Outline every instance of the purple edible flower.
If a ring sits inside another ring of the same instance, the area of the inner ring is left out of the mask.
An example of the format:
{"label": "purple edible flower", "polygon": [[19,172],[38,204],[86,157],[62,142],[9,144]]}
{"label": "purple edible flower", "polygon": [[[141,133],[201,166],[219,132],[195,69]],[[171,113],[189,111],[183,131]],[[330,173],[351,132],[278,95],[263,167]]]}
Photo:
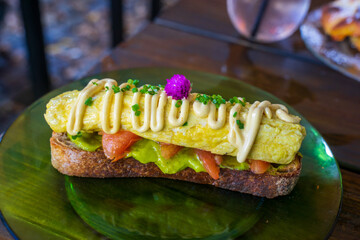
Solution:
{"label": "purple edible flower", "polygon": [[184,76],[179,74],[175,74],[171,79],[167,79],[167,83],[165,87],[165,91],[167,95],[172,97],[172,98],[176,100],[180,100],[184,98],[188,98],[188,96],[191,90],[191,84],[189,80]]}

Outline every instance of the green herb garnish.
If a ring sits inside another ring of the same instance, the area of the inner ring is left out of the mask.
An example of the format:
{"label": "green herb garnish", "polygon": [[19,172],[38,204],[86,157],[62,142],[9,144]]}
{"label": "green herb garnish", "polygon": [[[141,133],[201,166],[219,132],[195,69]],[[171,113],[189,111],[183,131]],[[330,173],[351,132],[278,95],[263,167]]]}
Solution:
{"label": "green herb garnish", "polygon": [[136,88],[139,83],[139,80],[136,80],[128,79],[127,83],[131,85],[134,85]]}
{"label": "green herb garnish", "polygon": [[104,91],[108,91],[109,89],[108,85],[107,87],[106,85],[105,88],[106,90]]}
{"label": "green herb garnish", "polygon": [[137,87],[139,83],[139,80],[134,80],[133,82],[133,86],[134,85]]}
{"label": "green herb garnish", "polygon": [[98,86],[98,83],[96,82],[92,82],[92,84]]}
{"label": "green herb garnish", "polygon": [[124,92],[130,90],[131,86],[130,88],[130,85],[127,85],[123,88],[121,88],[121,92]]}
{"label": "green herb garnish", "polygon": [[138,104],[134,104],[133,106],[132,104],[132,110],[135,111],[139,110],[139,108],[140,108]]}
{"label": "green herb garnish", "polygon": [[90,97],[85,101],[85,105],[90,106],[93,104],[93,101],[92,97]]}
{"label": "green herb garnish", "polygon": [[196,98],[196,100],[204,104],[204,105],[208,105],[206,104],[211,100],[210,96],[209,96],[205,94],[198,94]]}
{"label": "green herb garnish", "polygon": [[215,104],[216,108],[219,108],[221,104],[225,104],[226,102],[226,101],[222,96],[218,95],[212,95],[211,98],[212,98],[212,102]]}
{"label": "green herb garnish", "polygon": [[120,92],[120,87],[114,85],[112,86],[112,90],[113,90],[115,94]]}
{"label": "green herb garnish", "polygon": [[244,125],[240,120],[236,120],[236,124],[238,125],[239,129],[244,129]]}
{"label": "green herb garnish", "polygon": [[245,101],[246,101],[244,97],[242,102],[238,97],[233,97],[229,99],[229,101],[231,104],[238,103],[242,105],[243,106],[245,106]]}
{"label": "green herb garnish", "polygon": [[237,112],[236,111],[233,115],[234,119],[237,115]]}
{"label": "green herb garnish", "polygon": [[134,93],[138,92],[138,88],[134,87],[132,90],[133,94]]}
{"label": "green herb garnish", "polygon": [[182,104],[182,100],[177,100],[175,106],[175,107],[179,108]]}
{"label": "green herb garnish", "polygon": [[138,104],[134,104],[133,106],[132,104],[132,109],[135,113],[135,116],[139,116],[141,113],[141,111],[139,111],[139,107],[140,108]]}
{"label": "green herb garnish", "polygon": [[210,96],[205,94],[198,94],[196,98],[196,100],[204,104],[205,105],[207,105],[209,101],[210,101],[215,104],[216,108],[219,108],[221,104],[225,104],[226,102],[226,100],[220,95],[214,95]]}
{"label": "green herb garnish", "polygon": [[158,86],[154,86],[150,85],[148,91],[148,92],[150,95],[154,95],[157,94],[160,89]]}
{"label": "green herb garnish", "polygon": [[147,94],[154,95],[158,93],[161,89],[161,87],[159,86],[148,85],[144,85],[140,91],[143,94]]}
{"label": "green herb garnish", "polygon": [[187,126],[188,124],[188,122],[186,122],[181,126]]}
{"label": "green herb garnish", "polygon": [[144,94],[148,92],[149,85],[148,87],[148,85],[144,85],[140,91],[143,95]]}
{"label": "green herb garnish", "polygon": [[82,133],[80,131],[75,135],[73,135],[70,137],[74,140],[78,138],[82,137]]}

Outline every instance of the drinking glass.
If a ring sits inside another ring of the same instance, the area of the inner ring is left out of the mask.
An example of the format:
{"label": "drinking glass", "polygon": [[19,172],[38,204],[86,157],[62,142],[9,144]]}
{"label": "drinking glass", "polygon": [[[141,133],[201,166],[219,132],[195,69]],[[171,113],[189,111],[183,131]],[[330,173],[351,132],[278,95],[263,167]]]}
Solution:
{"label": "drinking glass", "polygon": [[310,3],[310,0],[227,0],[227,10],[233,25],[242,36],[253,41],[268,43],[282,40],[288,37],[296,31],[308,11]]}

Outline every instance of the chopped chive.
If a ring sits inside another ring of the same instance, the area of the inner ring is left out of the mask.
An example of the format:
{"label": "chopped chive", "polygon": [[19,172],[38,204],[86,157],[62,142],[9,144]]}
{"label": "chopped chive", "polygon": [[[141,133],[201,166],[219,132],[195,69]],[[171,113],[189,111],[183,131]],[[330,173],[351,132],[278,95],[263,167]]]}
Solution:
{"label": "chopped chive", "polygon": [[132,79],[128,79],[127,83],[131,85],[132,85],[134,81]]}
{"label": "chopped chive", "polygon": [[221,104],[225,104],[226,102],[226,100],[220,95],[214,95],[210,96],[205,94],[198,94],[196,98],[196,100],[204,104],[205,105],[209,103],[207,102],[211,102],[215,104],[216,108],[219,108]]}
{"label": "chopped chive", "polygon": [[77,138],[82,137],[82,133],[80,131],[75,135],[71,136],[72,140],[76,140]]}
{"label": "chopped chive", "polygon": [[244,97],[242,102],[239,98],[235,97],[231,97],[233,98],[229,99],[229,101],[231,104],[238,103],[242,105],[243,106],[245,106],[245,99]]}
{"label": "chopped chive", "polygon": [[108,85],[107,87],[106,85],[105,88],[106,90],[104,91],[108,91],[109,89]]}
{"label": "chopped chive", "polygon": [[196,98],[196,100],[204,104],[205,105],[207,104],[210,99],[208,95],[204,94],[198,94]]}
{"label": "chopped chive", "polygon": [[236,123],[240,129],[244,129],[244,125],[240,120],[236,120]]}
{"label": "chopped chive", "polygon": [[155,91],[151,90],[147,92],[147,93],[151,95],[155,95],[157,93]]}
{"label": "chopped chive", "polygon": [[140,108],[138,104],[134,104],[133,106],[132,104],[132,110],[136,112],[138,109],[139,111],[139,107]]}
{"label": "chopped chive", "polygon": [[186,122],[181,126],[187,126],[188,124],[188,122]]}
{"label": "chopped chive", "polygon": [[114,92],[115,93],[119,93],[120,91],[120,87],[114,85],[113,84],[112,89]]}
{"label": "chopped chive", "polygon": [[161,89],[157,86],[150,86],[151,91],[148,92],[149,94],[154,95]]}
{"label": "chopped chive", "polygon": [[237,112],[236,111],[233,115],[234,119],[237,115]]}
{"label": "chopped chive", "polygon": [[85,105],[90,106],[93,104],[93,101],[92,97],[90,97],[85,101]]}
{"label": "chopped chive", "polygon": [[239,101],[241,105],[245,107],[245,98],[243,98],[243,101]]}
{"label": "chopped chive", "polygon": [[148,86],[146,85],[144,85],[140,91],[142,94],[146,94],[148,90]]}
{"label": "chopped chive", "polygon": [[175,106],[175,107],[179,108],[182,104],[182,100],[177,100]]}
{"label": "chopped chive", "polygon": [[145,94],[155,95],[155,94],[159,93],[159,91],[164,89],[165,87],[164,85],[160,85],[156,86],[147,84],[148,85],[143,85],[141,89],[139,89],[138,90],[137,85],[139,82],[138,80],[133,80],[133,84],[136,86],[132,90],[134,93],[139,91],[140,93]]}
{"label": "chopped chive", "polygon": [[122,88],[121,87],[121,92],[124,92],[130,90],[131,86],[130,88],[130,85],[126,85],[126,87]]}
{"label": "chopped chive", "polygon": [[137,87],[139,83],[139,80],[133,80],[133,85]]}
{"label": "chopped chive", "polygon": [[94,82],[92,82],[92,84],[98,86],[98,83]]}
{"label": "chopped chive", "polygon": [[131,107],[134,112],[135,116],[139,116],[141,113],[141,111],[139,111],[139,107],[140,108],[138,104],[133,104],[135,105],[131,105],[133,106]]}
{"label": "chopped chive", "polygon": [[211,98],[213,103],[215,104],[216,108],[219,108],[221,104],[225,104],[226,102],[226,100],[220,95],[212,95]]}

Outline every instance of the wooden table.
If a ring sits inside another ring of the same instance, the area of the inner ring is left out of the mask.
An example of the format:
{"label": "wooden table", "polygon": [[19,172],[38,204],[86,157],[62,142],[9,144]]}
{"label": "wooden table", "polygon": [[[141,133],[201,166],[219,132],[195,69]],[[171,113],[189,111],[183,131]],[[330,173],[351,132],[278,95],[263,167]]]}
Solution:
{"label": "wooden table", "polygon": [[[134,67],[157,66],[178,67],[204,71],[237,78],[245,82],[268,91],[291,105],[308,119],[321,133],[327,141],[340,165],[343,179],[344,195],[341,212],[333,233],[330,239],[358,239],[360,235],[360,115],[359,107],[360,99],[360,82],[346,77],[324,65],[310,54],[300,39],[298,32],[288,39],[275,44],[265,45],[250,44],[240,38],[228,19],[225,1],[221,0],[182,0],[175,6],[167,10],[153,23],[148,25],[144,30],[134,37],[116,47],[96,65],[83,75],[89,75],[101,72]],[[319,6],[324,1],[313,1],[312,8]],[[9,239],[5,234],[4,229],[0,227],[0,233],[3,233],[4,239]]]}

